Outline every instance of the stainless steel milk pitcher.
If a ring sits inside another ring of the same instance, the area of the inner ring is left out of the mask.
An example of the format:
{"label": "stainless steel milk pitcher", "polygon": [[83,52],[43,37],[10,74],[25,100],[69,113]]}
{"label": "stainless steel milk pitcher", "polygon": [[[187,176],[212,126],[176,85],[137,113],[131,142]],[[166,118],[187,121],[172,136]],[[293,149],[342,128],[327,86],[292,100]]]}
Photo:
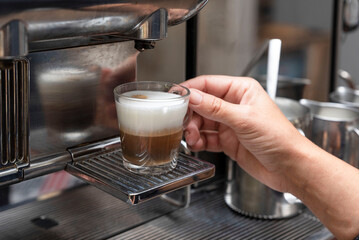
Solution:
{"label": "stainless steel milk pitcher", "polygon": [[358,133],[359,119],[359,111],[355,109],[339,103],[319,102],[303,99],[299,102],[309,108],[312,116],[312,121],[310,134],[309,138],[317,145],[328,152],[356,167],[358,167],[359,157],[359,137]]}

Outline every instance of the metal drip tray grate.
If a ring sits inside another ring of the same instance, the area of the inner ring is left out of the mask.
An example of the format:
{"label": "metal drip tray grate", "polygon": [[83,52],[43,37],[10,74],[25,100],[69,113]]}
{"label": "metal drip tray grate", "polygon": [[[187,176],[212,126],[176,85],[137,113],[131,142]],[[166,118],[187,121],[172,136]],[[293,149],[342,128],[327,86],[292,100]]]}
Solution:
{"label": "metal drip tray grate", "polygon": [[140,175],[130,172],[124,168],[121,150],[117,149],[111,152],[91,157],[87,159],[81,158],[83,160],[75,161],[67,166],[67,171],[108,193],[114,196],[132,204],[137,204],[142,202],[202,180],[208,179],[214,175],[215,167],[211,164],[188,156],[180,153],[176,168],[169,173],[155,176],[144,175]]}
{"label": "metal drip tray grate", "polygon": [[183,208],[160,217],[151,221],[135,227],[117,235],[108,240],[131,239],[144,239],[148,240],[171,239],[184,239],[189,240],[208,239],[215,240],[230,239],[237,240],[241,239],[246,240],[250,239],[283,240],[289,239],[318,240],[333,239],[332,235],[328,232],[324,235],[317,235],[326,230],[320,222],[307,211],[292,218],[272,220],[267,220],[245,217],[231,210],[225,203],[223,197],[225,192],[218,191],[202,193],[196,197],[193,193],[193,200],[188,208]]}

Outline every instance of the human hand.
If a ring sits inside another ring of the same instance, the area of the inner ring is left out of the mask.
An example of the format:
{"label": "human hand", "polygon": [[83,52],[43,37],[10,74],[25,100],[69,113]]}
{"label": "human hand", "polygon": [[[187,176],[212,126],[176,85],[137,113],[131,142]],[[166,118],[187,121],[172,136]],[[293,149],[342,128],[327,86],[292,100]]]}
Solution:
{"label": "human hand", "polygon": [[194,152],[204,150],[217,152],[222,151],[236,162],[251,175],[272,188],[281,191],[287,191],[286,180],[287,171],[296,157],[294,149],[303,142],[303,137],[284,116],[257,81],[249,78],[222,76],[201,76],[180,84],[191,89],[191,94],[189,106],[194,112],[192,119],[186,128],[185,135],[187,143]]}
{"label": "human hand", "polygon": [[358,205],[359,197],[358,185],[359,177],[359,170],[323,150],[299,133],[255,80],[249,78],[221,76],[201,76],[182,83],[191,90],[190,102],[189,107],[194,111],[194,115],[186,130],[185,136],[188,145],[195,151],[205,150],[212,151],[222,151],[237,162],[244,170],[263,183],[276,190],[291,193],[298,197],[321,221],[338,239],[353,239],[358,235],[359,217],[359,209]]}

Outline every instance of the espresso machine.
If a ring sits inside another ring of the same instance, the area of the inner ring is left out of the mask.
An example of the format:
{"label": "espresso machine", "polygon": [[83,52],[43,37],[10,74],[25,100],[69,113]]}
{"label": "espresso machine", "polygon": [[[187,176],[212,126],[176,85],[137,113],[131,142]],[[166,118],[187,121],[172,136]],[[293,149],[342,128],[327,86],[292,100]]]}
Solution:
{"label": "espresso machine", "polygon": [[[213,0],[213,5],[205,12],[207,0],[105,0],[36,0],[31,2],[23,0],[0,0],[0,91],[1,133],[0,140],[0,197],[5,196],[9,188],[23,185],[22,191],[26,191],[29,182],[36,186],[38,179],[60,173],[80,180],[80,184],[70,189],[37,196],[13,204],[0,206],[0,238],[9,239],[126,239],[222,239],[226,238],[245,239],[277,239],[282,238],[331,239],[322,224],[312,215],[306,212],[289,219],[263,220],[243,216],[229,209],[223,200],[225,176],[220,175],[225,166],[222,156],[202,153],[195,157],[184,147],[176,168],[170,173],[158,176],[143,176],[130,173],[122,166],[119,132],[113,90],[117,85],[140,80],[155,80],[162,71],[154,71],[153,64],[162,64],[164,57],[157,59],[146,54],[156,54],[159,45],[167,40],[167,34],[180,38],[187,38],[186,50],[189,55],[185,64],[191,72],[185,78],[207,73],[206,67],[213,69],[214,57],[198,57],[196,67],[196,54],[222,51],[219,45],[227,49],[228,31],[217,21],[225,15],[214,15],[220,6],[227,7],[228,2],[241,5],[245,2],[253,10],[258,1],[229,1]],[[175,45],[163,51],[173,57],[184,49]],[[253,15],[244,14],[247,8],[241,8],[242,24],[254,20]],[[249,29],[242,37],[250,44],[255,43],[250,38],[255,29]],[[213,26],[223,30],[227,34],[219,35],[208,30]],[[209,33],[208,41],[209,47],[203,43],[203,33]],[[163,79],[179,79],[171,73]],[[141,55],[150,59],[147,63],[140,60]],[[235,23],[227,19],[230,27]],[[170,29],[180,29],[179,34]],[[197,26],[197,15],[200,11],[199,21]],[[198,49],[190,48],[198,43]],[[206,21],[207,16],[215,19]],[[242,56],[249,56],[248,50]]]}
{"label": "espresso machine", "polygon": [[[114,151],[119,145],[117,122],[113,97],[113,88],[122,83],[136,81],[136,58],[141,51],[154,48],[155,42],[166,37],[168,26],[179,24],[194,15],[205,5],[207,1],[108,1],[104,3],[100,1],[37,1],[30,4],[25,1],[3,1],[1,17],[1,115],[1,185],[7,185],[64,169],[110,193],[134,204],[194,182],[191,179],[201,180],[213,175],[214,167],[202,162],[195,162],[193,169],[185,168],[165,179],[154,179],[151,184],[146,183],[146,178],[140,179],[118,167],[119,152]],[[106,158],[105,162],[101,164],[100,156]]]}

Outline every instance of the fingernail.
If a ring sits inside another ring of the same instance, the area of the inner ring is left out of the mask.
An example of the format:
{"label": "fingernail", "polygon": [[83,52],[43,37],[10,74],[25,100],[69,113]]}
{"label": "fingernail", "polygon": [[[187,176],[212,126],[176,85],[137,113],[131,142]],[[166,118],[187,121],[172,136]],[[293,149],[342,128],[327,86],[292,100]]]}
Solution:
{"label": "fingernail", "polygon": [[202,95],[195,90],[191,90],[190,100],[190,104],[195,105],[199,105],[202,101]]}
{"label": "fingernail", "polygon": [[186,131],[185,130],[184,135],[185,140],[187,140],[187,136],[188,138],[189,133],[190,132]]}
{"label": "fingernail", "polygon": [[193,139],[192,139],[188,136],[190,136],[190,133],[187,131],[186,130],[184,134],[186,142],[188,145],[193,145]]}

